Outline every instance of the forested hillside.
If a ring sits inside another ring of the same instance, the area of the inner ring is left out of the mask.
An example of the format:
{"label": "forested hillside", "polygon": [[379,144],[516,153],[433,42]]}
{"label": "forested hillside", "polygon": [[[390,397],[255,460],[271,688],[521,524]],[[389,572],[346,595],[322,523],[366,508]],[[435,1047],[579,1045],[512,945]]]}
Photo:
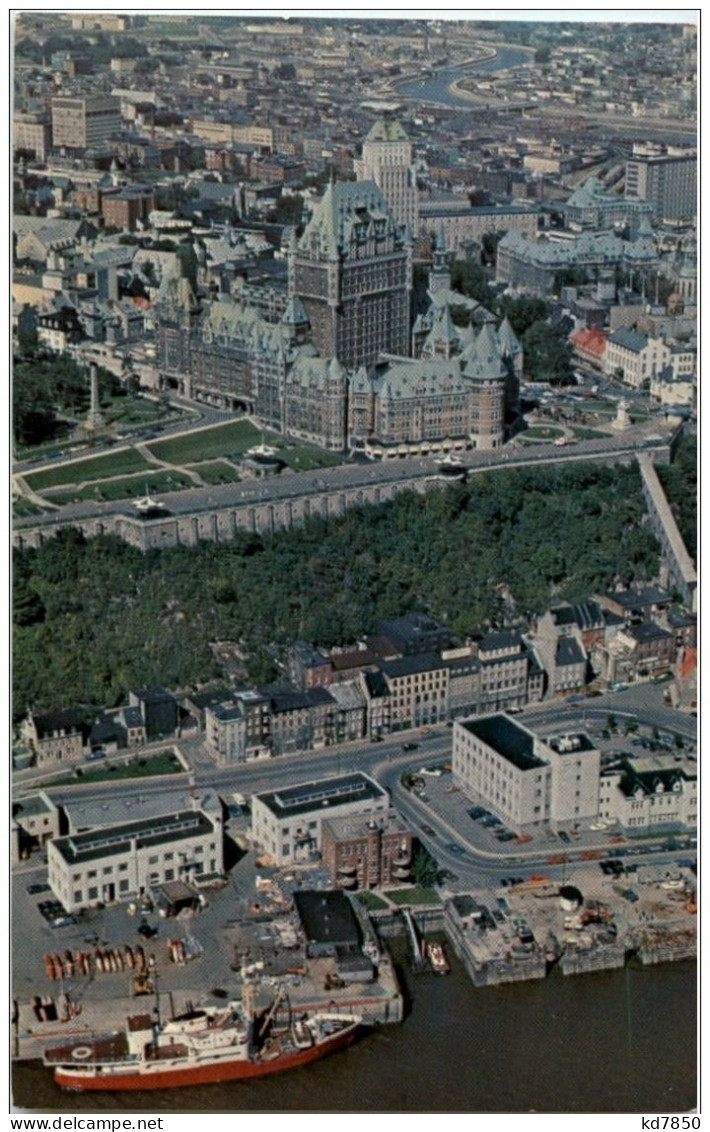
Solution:
{"label": "forested hillside", "polygon": [[259,683],[277,675],[273,656],[297,638],[327,645],[351,641],[383,619],[414,608],[429,612],[462,634],[487,626],[519,621],[544,610],[552,597],[584,598],[595,588],[654,576],[657,569],[657,543],[645,523],[637,468],[578,467],[506,470],[474,477],[469,485],[443,487],[423,497],[407,492],[390,504],[349,510],[342,518],[264,537],[243,535],[228,544],[170,548],[143,554],[111,536],[86,541],[76,531],[14,555],[14,718],[22,716],[30,704],[37,709],[82,704],[90,706],[122,702],[129,687],[157,682],[183,688],[224,674],[209,645],[213,641],[238,640],[245,663],[245,679]]}

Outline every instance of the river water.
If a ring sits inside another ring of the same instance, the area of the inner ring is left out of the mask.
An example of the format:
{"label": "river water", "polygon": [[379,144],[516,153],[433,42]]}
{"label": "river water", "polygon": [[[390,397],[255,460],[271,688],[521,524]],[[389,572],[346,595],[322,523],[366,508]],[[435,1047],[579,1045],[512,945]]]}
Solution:
{"label": "river water", "polygon": [[557,972],[546,980],[489,988],[474,988],[454,956],[449,976],[409,975],[402,939],[396,939],[392,948],[410,1001],[404,1023],[374,1030],[349,1049],[301,1070],[254,1081],[141,1093],[69,1094],[56,1088],[49,1071],[35,1063],[15,1068],[13,1101],[18,1108],[38,1112],[175,1113],[199,1112],[454,1113],[678,1113],[696,1107],[696,964],[688,961],[645,968],[633,965],[619,971],[566,977]]}
{"label": "river water", "polygon": [[423,75],[417,79],[395,84],[397,93],[409,96],[423,102],[430,102],[455,108],[472,110],[472,104],[465,99],[451,93],[448,88],[453,81],[469,74],[488,73],[517,67],[531,63],[534,54],[524,48],[504,46],[497,49],[495,57],[480,62],[437,69],[436,75],[432,76]]}

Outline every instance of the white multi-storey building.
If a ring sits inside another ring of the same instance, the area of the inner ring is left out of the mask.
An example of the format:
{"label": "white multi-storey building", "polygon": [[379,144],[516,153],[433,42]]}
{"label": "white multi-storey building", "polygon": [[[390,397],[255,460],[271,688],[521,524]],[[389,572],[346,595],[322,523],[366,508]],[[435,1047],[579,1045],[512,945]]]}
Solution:
{"label": "white multi-storey building", "polygon": [[634,145],[632,157],[626,164],[625,185],[626,199],[647,201],[652,207],[654,218],[658,220],[691,220],[697,215],[697,151],[681,147],[663,147],[647,143]]}
{"label": "white multi-storey building", "polygon": [[697,766],[687,759],[679,762],[674,754],[648,755],[639,758],[625,757],[603,771],[600,784],[599,817],[611,821],[617,821],[631,832],[641,829],[653,829],[665,826],[682,826],[693,828],[697,826]]}
{"label": "white multi-storey building", "polygon": [[480,799],[513,828],[522,829],[530,825],[576,823],[595,817],[598,811],[600,760],[599,751],[584,734],[560,735],[543,740],[527,728],[503,713],[454,722],[452,769],[455,779],[464,791]]}
{"label": "white multi-storey building", "polygon": [[48,879],[53,892],[68,912],[100,904],[108,904],[123,900],[161,884],[177,880],[192,880],[223,873],[223,832],[220,819],[198,810],[189,809],[168,815],[159,816],[53,839],[47,843]]}
{"label": "white multi-storey building", "polygon": [[376,183],[390,207],[397,223],[408,225],[412,237],[418,233],[419,206],[415,172],[412,160],[412,146],[402,125],[386,112],[372,127],[363,143],[362,158],[354,163],[357,180],[371,180]]}
{"label": "white multi-storey building", "polygon": [[110,96],[97,95],[82,97],[56,97],[52,99],[52,144],[54,148],[81,149],[100,144],[121,128],[120,100]]}
{"label": "white multi-storey building", "polygon": [[603,372],[609,376],[619,375],[621,380],[634,388],[640,388],[668,365],[671,359],[671,350],[662,338],[649,338],[627,327],[622,327],[610,334],[603,359]]}
{"label": "white multi-storey building", "polygon": [[252,799],[252,837],[257,846],[275,860],[277,864],[284,865],[311,860],[321,849],[321,828],[324,820],[333,817],[374,814],[389,810],[390,801],[388,792],[366,774],[356,772],[337,777],[304,783],[256,795]]}

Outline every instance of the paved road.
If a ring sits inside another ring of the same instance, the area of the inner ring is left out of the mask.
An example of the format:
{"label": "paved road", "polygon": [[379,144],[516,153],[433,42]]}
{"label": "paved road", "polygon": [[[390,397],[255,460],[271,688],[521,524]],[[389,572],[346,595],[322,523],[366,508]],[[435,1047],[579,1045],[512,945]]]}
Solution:
{"label": "paved road", "polygon": [[[378,463],[354,463],[306,472],[286,472],[266,482],[215,485],[170,493],[159,493],[160,500],[169,513],[178,515],[265,502],[275,502],[295,497],[383,484],[426,481],[437,474],[438,459],[430,457],[410,457]],[[643,450],[643,438],[648,429],[633,427],[623,433],[601,439],[584,440],[563,448],[552,443],[512,449],[508,447],[491,451],[473,451],[465,453],[465,464],[470,474],[487,471],[493,468],[577,462],[581,460],[618,456]],[[127,501],[102,502],[86,500],[68,505],[47,516],[31,516],[15,519],[14,526],[16,531],[66,521],[121,514],[135,514]],[[661,424],[654,421],[655,436],[670,431]]]}
{"label": "paved road", "polygon": [[[567,856],[590,847],[609,852],[609,835],[585,829],[573,844],[565,847],[552,832],[538,831],[533,842],[525,846],[497,842],[486,830],[469,819],[464,794],[446,791],[441,779],[431,780],[426,801],[401,786],[402,772],[448,761],[451,757],[452,729],[442,726],[423,732],[404,732],[376,744],[360,742],[226,767],[215,767],[206,755],[199,735],[176,743],[193,768],[192,772],[166,779],[138,780],[130,788],[133,794],[161,796],[169,786],[184,789],[193,783],[199,791],[210,787],[223,796],[236,791],[247,796],[298,781],[306,781],[357,770],[369,772],[390,791],[394,804],[441,863],[458,877],[457,887],[477,885],[515,873],[523,876],[543,870],[548,875],[563,875],[576,864],[550,865],[549,856]],[[645,685],[572,705],[548,702],[528,707],[518,718],[534,729],[602,729],[612,713],[620,722],[628,712],[644,726],[663,728],[694,743],[696,736],[696,719],[662,705],[663,685]],[[73,784],[49,789],[53,797],[66,803],[116,801],[116,784],[107,781],[85,785]],[[417,751],[403,752],[402,743],[416,741]],[[624,746],[623,739],[610,741],[610,750]],[[463,853],[447,848],[451,844],[463,847]],[[430,835],[421,830],[422,824],[433,831]],[[32,787],[32,780],[26,781],[25,789]],[[124,781],[121,791],[129,789]]]}

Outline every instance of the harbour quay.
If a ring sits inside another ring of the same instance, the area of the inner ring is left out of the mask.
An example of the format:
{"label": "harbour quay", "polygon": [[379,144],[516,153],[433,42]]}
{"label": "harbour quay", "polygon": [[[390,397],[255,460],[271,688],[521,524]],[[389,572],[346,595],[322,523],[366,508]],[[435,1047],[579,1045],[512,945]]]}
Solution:
{"label": "harbour quay", "polygon": [[[12,1051],[14,1060],[38,1060],[47,1046],[76,1037],[123,1031],[128,1015],[159,1009],[164,1018],[242,998],[247,984],[252,990],[257,1008],[266,1010],[279,994],[286,995],[294,1015],[317,1009],[360,1015],[365,1026],[401,1022],[405,1011],[397,974],[385,947],[380,947],[370,922],[342,893],[326,892],[322,876],[315,875],[311,892],[305,875],[292,888],[257,870],[249,854],[234,880],[221,889],[204,889],[205,902],[166,917],[156,907],[135,909],[119,904],[90,911],[55,929],[41,922],[37,907],[18,875],[14,883],[17,914],[14,936]],[[301,887],[311,900],[304,913],[297,905]]]}
{"label": "harbour quay", "polygon": [[[124,1031],[127,1017],[140,1011],[154,1012],[155,998],[150,996],[138,997],[124,993],[112,998],[93,998],[89,987],[76,980],[69,987],[70,1003],[81,1002],[81,1014],[68,1015],[66,993],[53,989],[31,999],[17,1002],[12,1024],[12,1060],[17,1061],[41,1060],[46,1047],[76,1038]],[[402,1022],[404,1014],[403,1002],[394,967],[386,954],[378,965],[376,980],[369,984],[342,983],[328,979],[328,971],[334,966],[326,960],[317,960],[307,972],[287,980],[268,977],[258,982],[256,1006],[266,1011],[280,989],[285,990],[294,1015],[319,1010],[327,1010],[331,1013],[359,1014],[366,1026]],[[160,991],[160,1010],[165,1018],[241,997],[243,986],[240,979],[231,983],[229,992],[220,988],[217,995],[198,984],[182,989]],[[38,1010],[47,1016],[43,1019]]]}
{"label": "harbour quay", "polygon": [[444,929],[475,987],[544,978],[556,967],[566,976],[620,968],[633,958],[645,965],[696,957],[697,951],[696,880],[690,866],[625,867],[613,856],[596,875],[592,867],[575,873],[574,883],[551,882],[544,876],[509,885],[499,890],[453,894],[444,902]]}

